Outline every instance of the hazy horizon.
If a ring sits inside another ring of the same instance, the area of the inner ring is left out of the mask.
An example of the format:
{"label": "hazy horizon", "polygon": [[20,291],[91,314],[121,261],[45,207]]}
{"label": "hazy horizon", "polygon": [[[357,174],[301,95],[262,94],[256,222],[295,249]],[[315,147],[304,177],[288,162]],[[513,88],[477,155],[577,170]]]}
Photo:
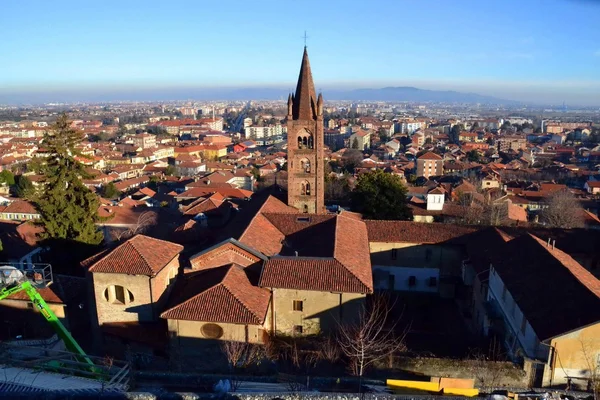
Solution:
{"label": "hazy horizon", "polygon": [[[325,90],[406,86],[429,90],[450,90],[536,104],[600,105],[600,28],[595,24],[578,24],[574,29],[552,29],[570,20],[575,21],[600,12],[600,2],[577,0],[506,0],[502,2],[480,2],[473,0],[459,0],[432,5],[406,0],[379,0],[366,4],[353,0],[286,2],[267,0],[250,3],[240,0],[229,1],[226,8],[216,2],[204,3],[183,0],[175,3],[133,0],[125,2],[82,3],[71,0],[52,2],[34,0],[6,4],[0,17],[0,35],[8,40],[0,41],[0,53],[7,56],[0,65],[0,103],[9,103],[62,102],[68,97],[86,101],[101,97],[106,101],[127,97],[132,100],[142,100],[168,92],[181,93],[218,88],[281,88],[289,90],[294,87],[302,52],[304,30],[308,32],[307,43],[316,86]],[[27,25],[14,15],[27,15]]]}

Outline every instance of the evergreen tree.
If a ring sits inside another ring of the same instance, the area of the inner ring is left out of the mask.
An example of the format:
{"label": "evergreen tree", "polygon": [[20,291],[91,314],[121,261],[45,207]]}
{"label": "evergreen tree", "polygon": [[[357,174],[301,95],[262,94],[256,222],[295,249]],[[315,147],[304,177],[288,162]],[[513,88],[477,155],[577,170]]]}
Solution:
{"label": "evergreen tree", "polygon": [[107,199],[112,199],[116,198],[120,195],[120,191],[118,190],[113,182],[109,182],[109,183],[103,186],[101,192],[102,196]]}
{"label": "evergreen tree", "polygon": [[72,129],[66,114],[62,114],[49,132],[45,134],[43,144],[49,153],[46,163],[41,167],[41,171],[44,176],[44,189],[36,198],[37,207],[41,217],[40,222],[45,228],[44,235],[45,239],[60,239],[95,245],[102,241],[103,235],[94,224],[100,220],[97,213],[99,206],[99,199],[82,183],[81,178],[88,177],[83,165],[74,158],[81,155],[76,146],[83,140],[83,133]]}
{"label": "evergreen tree", "polygon": [[15,189],[15,193],[17,197],[22,198],[30,198],[34,193],[34,187],[31,181],[26,176],[22,175],[18,175],[16,179]]}
{"label": "evergreen tree", "polygon": [[357,138],[355,137],[351,145],[351,148],[354,149],[359,149],[359,143]]}
{"label": "evergreen tree", "polygon": [[361,175],[352,194],[352,210],[362,213],[365,218],[369,219],[392,220],[408,220],[412,219],[412,213],[407,204],[407,190],[399,176],[383,172],[382,170],[378,170]]}

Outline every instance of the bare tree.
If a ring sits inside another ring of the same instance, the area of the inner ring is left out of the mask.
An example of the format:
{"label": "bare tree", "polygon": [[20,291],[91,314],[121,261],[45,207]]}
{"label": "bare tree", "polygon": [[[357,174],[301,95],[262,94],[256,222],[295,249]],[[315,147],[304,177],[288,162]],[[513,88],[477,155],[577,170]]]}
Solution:
{"label": "bare tree", "polygon": [[350,372],[354,375],[362,378],[367,368],[376,362],[398,351],[406,351],[405,339],[407,331],[398,334],[396,330],[398,319],[391,321],[389,317],[394,305],[387,297],[379,295],[373,295],[369,305],[365,304],[359,312],[357,320],[353,323],[339,324],[338,342],[342,352],[350,361]]}
{"label": "bare tree", "polygon": [[134,224],[127,229],[120,232],[116,234],[116,239],[119,241],[127,239],[132,237],[138,234],[142,234],[147,233],[149,229],[157,224],[158,217],[156,212],[151,211],[147,211],[140,214],[135,224]]}
{"label": "bare tree", "polygon": [[227,360],[231,374],[230,380],[231,386],[231,390],[236,392],[242,382],[238,379],[237,373],[240,369],[244,369],[257,362],[260,357],[260,347],[246,342],[230,341],[223,341],[221,344],[221,348]]}
{"label": "bare tree", "polygon": [[540,213],[540,221],[550,227],[567,229],[579,227],[583,227],[583,210],[581,205],[577,199],[568,190],[562,190],[555,193],[547,199],[545,206],[546,206]]}
{"label": "bare tree", "polygon": [[508,202],[499,202],[497,203],[491,202],[485,206],[485,210],[484,214],[489,225],[496,226],[501,225],[507,221],[509,217],[509,206]]}
{"label": "bare tree", "polygon": [[333,364],[339,360],[341,355],[340,348],[334,336],[328,335],[319,343],[319,358]]}
{"label": "bare tree", "polygon": [[476,386],[486,393],[490,393],[499,386],[502,378],[507,375],[508,371],[507,364],[503,362],[505,359],[501,345],[494,336],[491,341],[487,352],[482,351],[478,349],[471,351],[469,358],[471,361],[471,369],[476,381]]}
{"label": "bare tree", "polygon": [[587,389],[593,393],[594,400],[600,399],[600,371],[597,362],[596,354],[595,350],[598,346],[593,343],[593,339],[587,340],[580,339],[580,343],[582,351],[583,358],[587,366],[587,374],[588,382]]}

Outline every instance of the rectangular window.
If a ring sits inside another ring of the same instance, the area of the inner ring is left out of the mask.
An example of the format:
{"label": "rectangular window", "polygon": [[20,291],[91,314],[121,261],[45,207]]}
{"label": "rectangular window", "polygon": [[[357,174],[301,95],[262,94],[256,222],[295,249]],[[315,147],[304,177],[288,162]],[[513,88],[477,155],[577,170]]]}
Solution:
{"label": "rectangular window", "polygon": [[125,304],[125,294],[123,286],[118,285],[116,286],[115,287],[115,300],[123,304]]}
{"label": "rectangular window", "polygon": [[435,277],[430,277],[429,280],[429,285],[430,287],[434,287],[437,286],[437,278]]}
{"label": "rectangular window", "polygon": [[409,276],[408,283],[409,287],[415,286],[416,284],[416,277],[414,276]]}
{"label": "rectangular window", "polygon": [[293,303],[293,310],[296,311],[303,311],[303,301],[299,300],[294,300]]}
{"label": "rectangular window", "polygon": [[303,327],[300,325],[295,325],[293,328],[293,332],[295,335],[299,335],[303,333]]}
{"label": "rectangular window", "polygon": [[396,260],[397,258],[397,249],[392,249],[391,252],[391,258],[392,260]]}
{"label": "rectangular window", "polygon": [[527,319],[526,321],[525,315],[523,315],[520,329],[522,334],[525,334],[527,323]]}

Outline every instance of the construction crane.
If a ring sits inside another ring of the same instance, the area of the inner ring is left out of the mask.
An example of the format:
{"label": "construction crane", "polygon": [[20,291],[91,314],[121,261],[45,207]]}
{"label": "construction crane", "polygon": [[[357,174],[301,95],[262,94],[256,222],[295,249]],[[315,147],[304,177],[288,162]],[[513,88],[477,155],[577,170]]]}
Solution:
{"label": "construction crane", "polygon": [[[75,358],[80,362],[88,365],[92,372],[96,371],[94,362],[91,360],[56,315],[50,308],[30,280],[28,280],[23,272],[13,267],[4,266],[0,268],[0,301],[5,299],[16,293],[25,292],[31,300],[34,306],[52,327],[57,334],[63,341],[67,349],[74,354]],[[47,278],[40,281],[44,285],[48,283]],[[51,277],[51,271],[49,276]]]}

